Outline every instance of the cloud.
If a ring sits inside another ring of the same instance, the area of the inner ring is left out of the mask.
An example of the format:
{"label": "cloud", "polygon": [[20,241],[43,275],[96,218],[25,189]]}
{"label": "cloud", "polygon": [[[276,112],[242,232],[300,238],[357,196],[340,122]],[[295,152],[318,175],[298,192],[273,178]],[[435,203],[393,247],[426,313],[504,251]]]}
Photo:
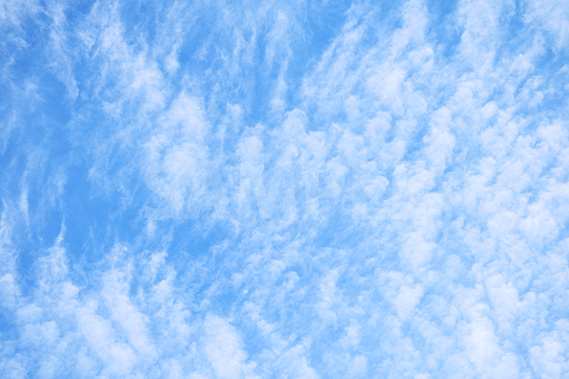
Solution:
{"label": "cloud", "polygon": [[251,363],[246,364],[247,355],[242,351],[241,343],[237,334],[233,328],[224,320],[216,316],[208,315],[204,322],[204,326],[206,334],[205,349],[208,358],[214,370],[216,377],[223,378],[237,378],[246,377],[251,378],[258,377],[252,374],[255,364]]}
{"label": "cloud", "polygon": [[205,144],[205,132],[207,127],[202,111],[196,101],[182,93],[173,103],[163,119],[159,121],[157,133],[152,136],[145,146],[147,150],[146,173],[146,183],[155,193],[165,200],[167,209],[171,209],[171,213],[167,213],[161,217],[183,215],[187,213],[199,214],[199,209],[205,205],[203,201],[206,194],[206,182],[209,169],[208,148]]}
{"label": "cloud", "polygon": [[562,377],[567,375],[567,241],[569,137],[567,127],[566,7],[558,2],[521,3],[460,1],[442,4],[413,0],[395,4],[345,3],[212,2],[137,4],[16,3],[0,6],[0,51],[8,52],[0,66],[2,129],[0,140],[0,376],[9,377],[89,376],[230,378],[251,377]]}

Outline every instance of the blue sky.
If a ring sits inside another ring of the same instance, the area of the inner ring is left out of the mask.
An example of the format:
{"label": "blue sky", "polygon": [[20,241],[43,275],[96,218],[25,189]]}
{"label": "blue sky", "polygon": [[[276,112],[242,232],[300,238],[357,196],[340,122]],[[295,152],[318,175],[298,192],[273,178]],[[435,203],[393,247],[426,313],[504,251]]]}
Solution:
{"label": "blue sky", "polygon": [[120,377],[201,378],[561,378],[569,374],[569,2],[552,0],[368,1],[176,1],[148,2],[16,0],[0,2],[0,372],[2,378]]}

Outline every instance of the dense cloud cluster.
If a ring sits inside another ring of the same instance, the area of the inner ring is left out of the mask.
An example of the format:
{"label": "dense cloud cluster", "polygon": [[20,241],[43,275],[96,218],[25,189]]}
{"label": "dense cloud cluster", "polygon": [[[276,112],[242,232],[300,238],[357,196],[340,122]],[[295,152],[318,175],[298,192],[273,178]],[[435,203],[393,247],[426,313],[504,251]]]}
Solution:
{"label": "dense cloud cluster", "polygon": [[559,378],[569,376],[569,11],[569,2],[494,0],[356,2],[252,1],[180,1],[144,2],[20,0],[0,3],[0,377],[304,378],[413,377]]}

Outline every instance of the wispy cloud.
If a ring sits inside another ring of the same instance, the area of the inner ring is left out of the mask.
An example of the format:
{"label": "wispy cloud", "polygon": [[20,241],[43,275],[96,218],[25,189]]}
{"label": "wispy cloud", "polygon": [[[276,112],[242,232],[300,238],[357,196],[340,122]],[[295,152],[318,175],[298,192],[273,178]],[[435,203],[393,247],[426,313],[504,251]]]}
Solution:
{"label": "wispy cloud", "polygon": [[432,3],[414,0],[391,4],[353,3],[208,2],[151,4],[20,2],[0,5],[0,192],[0,374],[5,377],[307,377],[564,377],[569,372],[567,222],[569,211],[569,165],[567,36],[568,7],[559,2],[464,1]]}

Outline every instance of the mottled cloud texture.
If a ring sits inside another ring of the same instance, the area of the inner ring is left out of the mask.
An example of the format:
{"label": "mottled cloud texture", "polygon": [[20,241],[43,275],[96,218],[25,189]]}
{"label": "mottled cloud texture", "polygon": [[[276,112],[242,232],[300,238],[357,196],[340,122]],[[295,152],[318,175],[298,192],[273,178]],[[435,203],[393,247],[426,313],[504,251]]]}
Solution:
{"label": "mottled cloud texture", "polygon": [[15,0],[0,3],[0,378],[371,378],[568,378],[569,374],[569,2],[553,0],[365,1],[174,1],[150,2]]}

